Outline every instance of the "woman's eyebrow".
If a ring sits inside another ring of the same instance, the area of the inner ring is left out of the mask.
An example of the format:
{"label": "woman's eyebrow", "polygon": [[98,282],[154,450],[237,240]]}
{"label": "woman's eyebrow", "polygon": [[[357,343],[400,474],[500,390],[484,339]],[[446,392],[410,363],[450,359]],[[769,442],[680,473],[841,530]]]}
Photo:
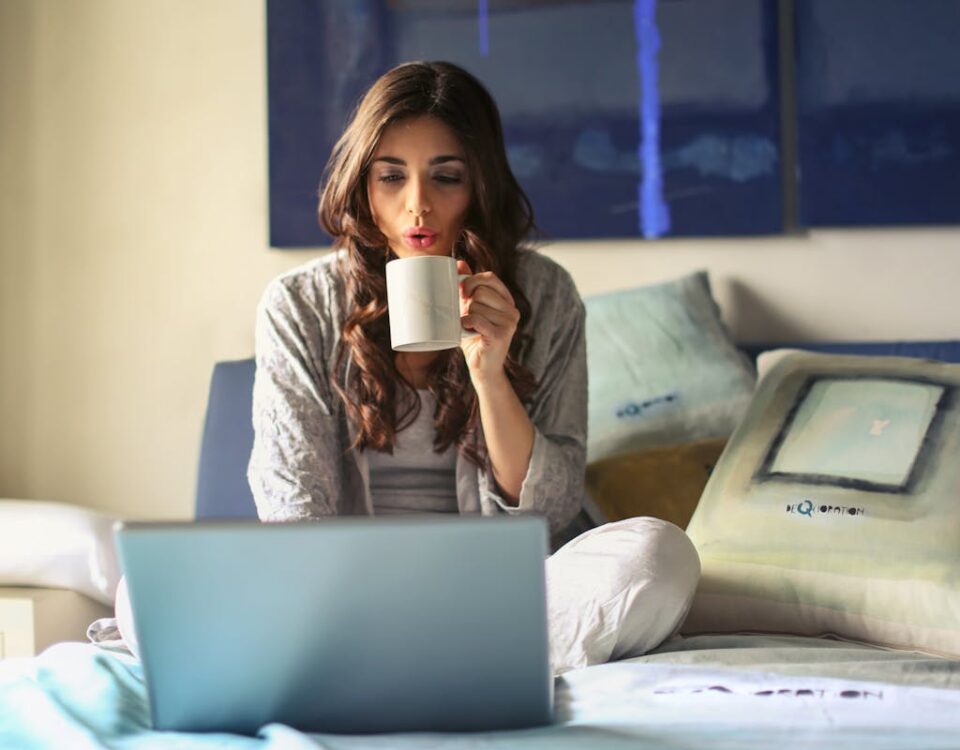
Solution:
{"label": "woman's eyebrow", "polygon": [[465,163],[465,160],[461,157],[454,155],[442,155],[434,157],[429,161],[430,165],[434,165],[446,163],[454,161]]}
{"label": "woman's eyebrow", "polygon": [[[440,155],[430,159],[428,163],[432,166],[447,163],[454,161],[465,163],[464,158],[454,155]],[[397,157],[389,156],[380,156],[373,159],[374,162],[384,162],[390,164],[401,166],[406,166],[406,161]]]}

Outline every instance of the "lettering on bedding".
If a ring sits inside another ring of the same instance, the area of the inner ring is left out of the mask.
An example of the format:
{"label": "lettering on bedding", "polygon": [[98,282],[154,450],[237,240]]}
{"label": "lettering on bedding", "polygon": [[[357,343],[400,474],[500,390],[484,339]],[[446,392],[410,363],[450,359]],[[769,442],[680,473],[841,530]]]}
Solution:
{"label": "lettering on bedding", "polygon": [[616,408],[615,414],[618,419],[636,418],[644,416],[652,407],[669,404],[679,400],[679,392],[671,392],[663,395],[653,397],[637,402],[632,401],[622,404]]}
{"label": "lettering on bedding", "polygon": [[686,686],[665,687],[654,690],[655,695],[684,695],[708,693],[726,694],[753,697],[790,697],[824,699],[830,700],[835,699],[874,701],[884,701],[884,691],[849,689],[840,690],[801,688],[767,688],[760,690],[756,690],[740,688],[732,688],[722,685],[690,685]]}
{"label": "lettering on bedding", "polygon": [[811,500],[805,498],[797,503],[790,503],[785,506],[785,511],[790,514],[796,514],[805,516],[811,518],[815,515],[855,516],[862,516],[866,513],[864,507],[858,507],[822,504],[817,505]]}

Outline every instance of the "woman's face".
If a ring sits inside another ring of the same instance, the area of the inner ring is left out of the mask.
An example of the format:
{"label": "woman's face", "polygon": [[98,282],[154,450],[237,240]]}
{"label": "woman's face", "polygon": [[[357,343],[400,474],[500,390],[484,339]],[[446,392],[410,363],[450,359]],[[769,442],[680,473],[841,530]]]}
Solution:
{"label": "woman's face", "polygon": [[422,255],[452,255],[454,245],[461,232],[471,199],[471,191],[464,151],[453,131],[438,119],[428,116],[420,116],[395,122],[385,129],[376,148],[367,179],[368,198],[374,221],[381,232],[386,236],[390,249],[400,258]]}

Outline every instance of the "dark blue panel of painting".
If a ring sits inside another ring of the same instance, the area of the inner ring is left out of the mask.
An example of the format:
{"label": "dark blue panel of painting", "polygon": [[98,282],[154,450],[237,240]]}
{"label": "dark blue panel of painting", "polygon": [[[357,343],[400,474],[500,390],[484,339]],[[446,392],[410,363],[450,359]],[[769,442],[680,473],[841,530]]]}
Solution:
{"label": "dark blue panel of painting", "polygon": [[780,232],[782,222],[779,136],[776,0],[640,0],[600,3],[571,0],[452,1],[409,0],[268,0],[271,244],[280,247],[320,245],[327,241],[316,225],[316,193],[325,160],[361,94],[376,77],[402,60],[446,59],[464,66],[484,82],[500,105],[511,165],[533,204],[536,218],[547,238],[563,238],[754,234]]}
{"label": "dark blue panel of painting", "polygon": [[960,0],[803,0],[796,4],[797,77],[800,222],[806,226],[953,223],[960,221]]}

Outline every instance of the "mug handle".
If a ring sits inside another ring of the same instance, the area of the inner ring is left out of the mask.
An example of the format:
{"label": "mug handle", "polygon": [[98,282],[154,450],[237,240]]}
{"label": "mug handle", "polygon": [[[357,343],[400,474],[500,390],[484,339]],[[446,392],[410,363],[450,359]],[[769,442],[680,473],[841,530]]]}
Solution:
{"label": "mug handle", "polygon": [[[477,331],[472,331],[465,328],[461,325],[460,329],[461,331],[461,341],[480,335]],[[465,279],[469,278],[471,276],[468,274],[458,274],[458,289],[460,283]]]}

